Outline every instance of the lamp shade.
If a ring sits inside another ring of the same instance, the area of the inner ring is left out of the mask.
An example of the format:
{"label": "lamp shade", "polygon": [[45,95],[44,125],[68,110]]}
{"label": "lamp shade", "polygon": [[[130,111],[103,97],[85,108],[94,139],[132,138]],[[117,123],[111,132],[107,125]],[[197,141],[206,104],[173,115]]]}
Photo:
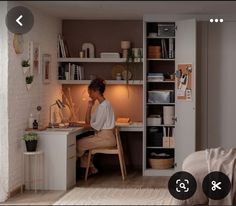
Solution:
{"label": "lamp shade", "polygon": [[121,48],[124,49],[129,49],[131,45],[130,41],[121,41]]}

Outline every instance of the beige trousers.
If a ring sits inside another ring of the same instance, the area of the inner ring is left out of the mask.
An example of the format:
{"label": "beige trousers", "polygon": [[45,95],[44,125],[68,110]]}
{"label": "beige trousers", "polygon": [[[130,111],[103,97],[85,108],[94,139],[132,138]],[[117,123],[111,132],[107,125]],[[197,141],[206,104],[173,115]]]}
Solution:
{"label": "beige trousers", "polygon": [[[101,130],[93,135],[79,139],[77,142],[77,157],[81,158],[80,159],[80,167],[86,168],[87,167],[88,157],[88,153],[86,153],[86,151],[91,149],[107,147],[116,145],[116,141],[115,137],[114,132],[113,130]],[[94,166],[91,160],[90,164],[90,168]]]}

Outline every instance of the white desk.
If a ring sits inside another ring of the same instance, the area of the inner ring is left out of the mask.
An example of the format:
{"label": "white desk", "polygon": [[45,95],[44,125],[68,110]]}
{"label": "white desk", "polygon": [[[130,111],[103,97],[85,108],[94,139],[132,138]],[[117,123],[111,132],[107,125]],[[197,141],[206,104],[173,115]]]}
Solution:
{"label": "white desk", "polygon": [[[38,148],[44,152],[44,188],[42,189],[49,190],[66,190],[72,187],[76,184],[76,136],[83,133],[87,131],[82,127],[74,127],[70,128],[53,128],[42,131],[37,131],[40,138],[38,144]],[[130,132],[143,131],[143,127],[142,123],[134,123],[129,125],[115,125],[120,127],[120,131],[126,131]]]}

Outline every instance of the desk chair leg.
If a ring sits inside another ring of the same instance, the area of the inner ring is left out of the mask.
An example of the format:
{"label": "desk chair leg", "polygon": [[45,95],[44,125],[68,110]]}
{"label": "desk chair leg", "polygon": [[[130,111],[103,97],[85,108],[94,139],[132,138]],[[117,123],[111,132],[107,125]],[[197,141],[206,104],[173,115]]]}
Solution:
{"label": "desk chair leg", "polygon": [[88,158],[87,167],[86,168],[85,181],[87,181],[87,180],[89,169],[91,158],[91,151],[89,151]]}
{"label": "desk chair leg", "polygon": [[121,157],[122,155],[123,167],[124,171],[124,175],[127,176],[127,173],[125,161],[123,150],[121,151],[122,153]]}
{"label": "desk chair leg", "polygon": [[120,166],[121,171],[122,175],[122,180],[125,180],[124,169],[122,158],[122,156],[120,152],[118,154]]}

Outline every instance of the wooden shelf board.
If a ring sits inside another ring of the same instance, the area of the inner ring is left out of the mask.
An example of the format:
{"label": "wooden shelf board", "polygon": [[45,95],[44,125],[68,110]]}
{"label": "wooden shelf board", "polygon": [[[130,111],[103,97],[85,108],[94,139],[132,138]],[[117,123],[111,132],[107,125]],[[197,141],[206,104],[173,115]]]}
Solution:
{"label": "wooden shelf board", "polygon": [[[76,84],[85,85],[90,84],[91,80],[58,80],[59,83],[64,84]],[[106,84],[111,85],[125,85],[127,84],[126,80],[105,80],[106,82]],[[129,80],[128,83],[128,85],[143,85],[143,80]]]}

